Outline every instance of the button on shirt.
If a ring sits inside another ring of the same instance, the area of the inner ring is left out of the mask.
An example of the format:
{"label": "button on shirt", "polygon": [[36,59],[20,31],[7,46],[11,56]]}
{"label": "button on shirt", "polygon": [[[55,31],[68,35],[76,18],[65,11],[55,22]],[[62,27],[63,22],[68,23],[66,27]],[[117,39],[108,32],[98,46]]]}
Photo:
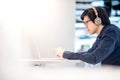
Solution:
{"label": "button on shirt", "polygon": [[105,25],[98,36],[97,36],[96,40],[91,48],[86,52],[74,52],[66,51],[63,53],[63,57],[68,59],[77,60],[81,60],[91,64],[96,64],[100,62],[103,64],[110,65],[120,65],[120,29],[116,26],[112,24],[108,24],[110,25]]}

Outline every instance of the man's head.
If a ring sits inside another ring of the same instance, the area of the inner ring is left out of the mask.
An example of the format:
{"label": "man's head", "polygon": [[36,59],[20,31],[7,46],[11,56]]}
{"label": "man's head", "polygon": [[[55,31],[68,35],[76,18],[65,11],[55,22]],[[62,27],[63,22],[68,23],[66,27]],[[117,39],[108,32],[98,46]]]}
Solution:
{"label": "man's head", "polygon": [[106,25],[110,24],[109,16],[108,15],[105,9],[99,6],[100,7],[95,7],[86,9],[82,14],[81,17],[82,20],[84,20],[84,17],[87,16],[88,16],[93,23],[95,23],[95,19],[99,17],[101,19],[101,23],[102,25]]}
{"label": "man's head", "polygon": [[81,18],[84,22],[84,24],[85,24],[87,29],[90,34],[98,33],[99,35],[99,31],[101,28],[99,27],[110,24],[109,16],[108,15],[105,9],[101,7],[92,7],[94,8],[89,8],[84,11],[81,16]]}

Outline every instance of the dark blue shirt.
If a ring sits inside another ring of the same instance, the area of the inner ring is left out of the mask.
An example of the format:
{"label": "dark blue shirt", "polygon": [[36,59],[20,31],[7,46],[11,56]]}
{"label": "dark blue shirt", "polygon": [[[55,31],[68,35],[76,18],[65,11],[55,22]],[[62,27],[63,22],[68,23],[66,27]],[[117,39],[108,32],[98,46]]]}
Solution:
{"label": "dark blue shirt", "polygon": [[75,52],[65,51],[63,55],[64,58],[75,60],[81,60],[91,64],[96,64],[100,62],[103,64],[110,65],[120,65],[120,29],[116,26],[112,24],[108,25],[105,25],[98,36],[97,36],[96,40],[91,48],[86,52]]}

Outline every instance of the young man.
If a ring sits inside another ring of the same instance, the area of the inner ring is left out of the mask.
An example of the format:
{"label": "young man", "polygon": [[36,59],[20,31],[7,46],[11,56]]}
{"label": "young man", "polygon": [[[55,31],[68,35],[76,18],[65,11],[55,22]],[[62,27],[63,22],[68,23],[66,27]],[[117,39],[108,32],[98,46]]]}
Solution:
{"label": "young man", "polygon": [[63,49],[59,48],[58,47],[55,51],[55,55],[59,57],[61,57],[72,60],[81,60],[91,64],[96,64],[100,62],[103,64],[108,65],[118,65],[116,66],[120,65],[120,29],[116,26],[110,23],[109,17],[108,17],[107,13],[104,8],[100,7],[92,7],[94,8],[89,8],[84,11],[81,16],[81,18],[83,21],[88,32],[92,35],[92,34],[96,34],[98,35],[96,39],[96,40],[93,45],[88,51],[84,52],[76,52],[64,51]]}

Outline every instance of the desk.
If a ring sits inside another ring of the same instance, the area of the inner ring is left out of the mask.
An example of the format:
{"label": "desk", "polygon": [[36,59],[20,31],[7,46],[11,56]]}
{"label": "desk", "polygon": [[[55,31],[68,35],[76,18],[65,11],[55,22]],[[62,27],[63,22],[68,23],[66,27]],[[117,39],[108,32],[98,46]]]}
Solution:
{"label": "desk", "polygon": [[24,61],[29,64],[32,65],[38,66],[41,67],[51,67],[49,66],[54,67],[67,67],[65,66],[70,67],[84,67],[84,63],[80,60],[71,60],[60,58],[42,58],[38,59],[25,59]]}

